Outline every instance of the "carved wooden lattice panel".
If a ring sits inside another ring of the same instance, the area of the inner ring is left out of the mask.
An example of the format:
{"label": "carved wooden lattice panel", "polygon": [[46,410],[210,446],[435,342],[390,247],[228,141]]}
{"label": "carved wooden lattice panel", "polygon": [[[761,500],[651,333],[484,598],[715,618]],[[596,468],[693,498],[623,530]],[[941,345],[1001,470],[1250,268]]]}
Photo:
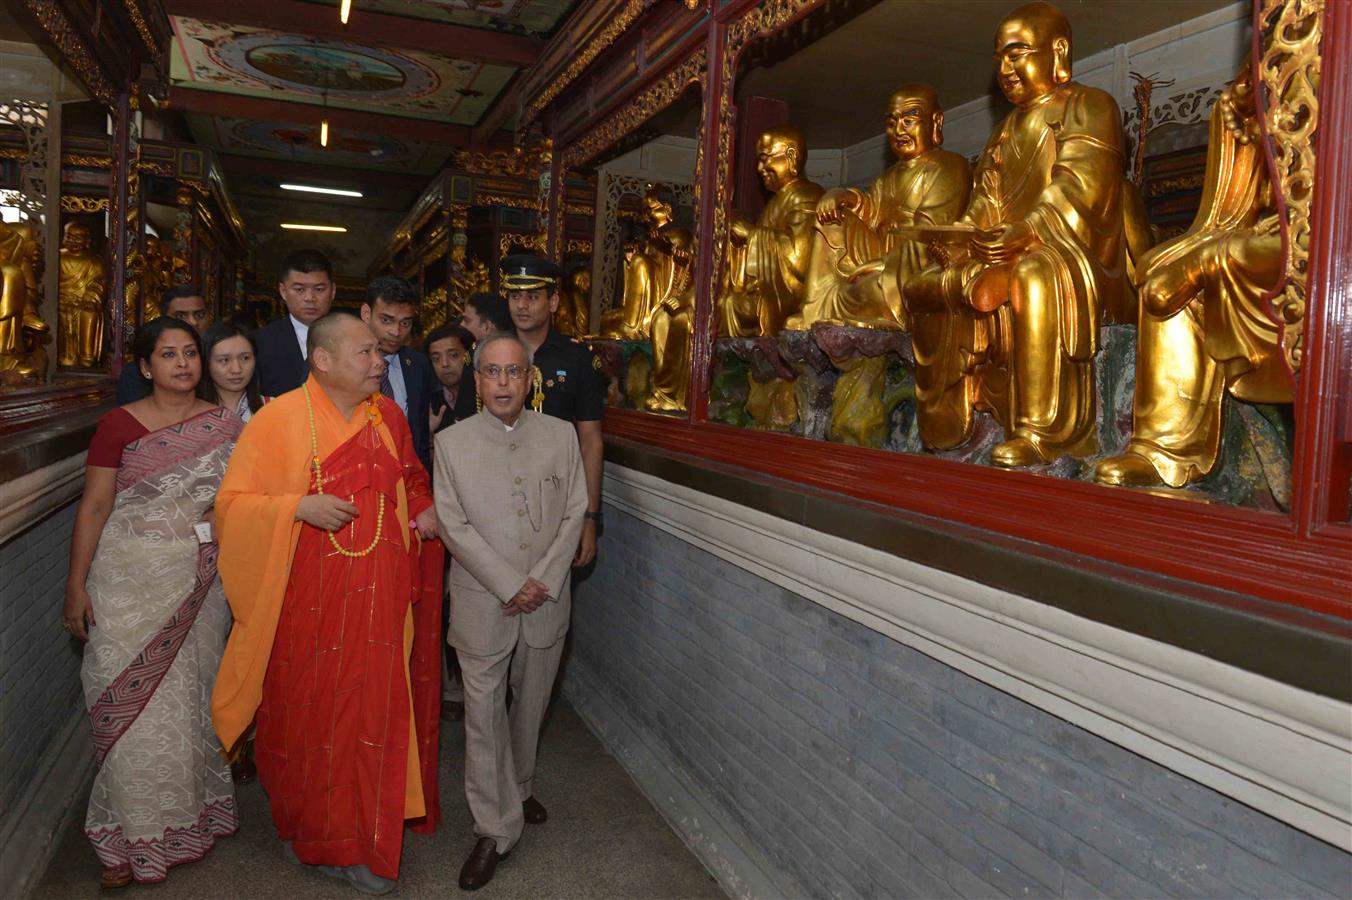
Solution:
{"label": "carved wooden lattice panel", "polygon": [[25,139],[26,153],[20,172],[20,190],[0,193],[6,205],[11,205],[19,209],[30,219],[36,219],[44,210],[47,193],[46,176],[48,140],[48,109],[46,103],[36,103],[20,100],[11,100],[0,104],[0,120],[18,129]]}

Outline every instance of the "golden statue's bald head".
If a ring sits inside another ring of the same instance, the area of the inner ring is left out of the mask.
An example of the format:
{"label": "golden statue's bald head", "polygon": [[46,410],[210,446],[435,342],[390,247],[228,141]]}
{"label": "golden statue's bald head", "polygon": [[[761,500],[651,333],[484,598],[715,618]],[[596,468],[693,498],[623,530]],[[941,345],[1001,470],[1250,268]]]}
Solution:
{"label": "golden statue's bald head", "polygon": [[[1019,7],[1007,15],[997,30],[997,36],[1011,26],[1030,30],[1036,33],[1045,42],[1049,43],[1058,38],[1064,38],[1068,43],[1071,39],[1071,28],[1069,20],[1061,10],[1051,3],[1038,0]],[[1000,48],[997,42],[997,53]]]}
{"label": "golden statue's bald head", "polygon": [[998,66],[997,81],[1008,100],[1018,106],[1027,106],[1071,79],[1071,31],[1069,21],[1060,9],[1047,2],[1034,2],[1017,8],[1002,21],[994,35],[994,51]]}
{"label": "golden statue's bald head", "polygon": [[761,135],[759,141],[759,147],[763,149],[780,148],[786,151],[791,150],[799,161],[803,159],[806,151],[804,139],[800,130],[795,126],[788,124],[784,124],[767,129]]}
{"label": "golden statue's bald head", "polygon": [[896,89],[890,97],[890,106],[893,110],[911,101],[919,101],[923,106],[927,114],[941,111],[940,101],[936,90],[929,84],[916,82],[903,85]]}

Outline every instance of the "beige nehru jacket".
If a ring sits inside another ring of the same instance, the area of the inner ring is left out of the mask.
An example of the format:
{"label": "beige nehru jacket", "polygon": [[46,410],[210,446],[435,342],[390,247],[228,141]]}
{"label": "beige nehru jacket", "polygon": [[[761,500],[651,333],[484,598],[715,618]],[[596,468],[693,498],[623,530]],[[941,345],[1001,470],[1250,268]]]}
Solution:
{"label": "beige nehru jacket", "polygon": [[[511,432],[486,410],[435,435],[434,495],[441,537],[453,555],[448,584],[451,602],[449,643],[475,656],[498,653],[515,644],[522,629],[530,647],[549,647],[567,632],[570,610],[570,567],[577,548],[587,506],[585,474],[573,424],[525,409]],[[519,591],[530,576],[546,584],[551,598],[532,613],[504,617],[501,606]]]}

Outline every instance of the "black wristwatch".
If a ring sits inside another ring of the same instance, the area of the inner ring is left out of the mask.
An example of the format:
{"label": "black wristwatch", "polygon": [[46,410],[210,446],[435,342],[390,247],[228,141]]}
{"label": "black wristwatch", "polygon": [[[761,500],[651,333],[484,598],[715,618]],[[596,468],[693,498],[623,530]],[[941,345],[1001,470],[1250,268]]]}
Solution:
{"label": "black wristwatch", "polygon": [[584,513],[584,519],[594,521],[599,525],[602,519],[602,511],[588,511]]}

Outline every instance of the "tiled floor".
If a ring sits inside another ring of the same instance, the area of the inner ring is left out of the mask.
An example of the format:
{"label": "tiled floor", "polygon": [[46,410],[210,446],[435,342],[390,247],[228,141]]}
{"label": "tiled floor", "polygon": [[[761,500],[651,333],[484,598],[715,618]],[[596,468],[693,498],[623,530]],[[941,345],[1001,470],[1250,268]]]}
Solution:
{"label": "tiled floor", "polygon": [[[566,703],[558,700],[542,735],[535,795],[549,808],[550,818],[545,825],[531,826],[489,886],[473,895],[477,898],[717,898],[725,894]],[[313,871],[287,862],[271,824],[265,792],[255,782],[237,790],[243,825],[235,836],[220,841],[204,861],[171,870],[168,880],[157,886],[136,886],[111,894],[99,891],[97,862],[81,830],[82,814],[66,834],[33,898],[183,898],[282,898],[359,897],[356,891]],[[444,821],[434,836],[406,835],[399,887],[389,897],[408,898],[466,896],[456,884],[460,866],[475,842],[463,791],[463,729],[460,723],[443,723],[441,781]]]}

